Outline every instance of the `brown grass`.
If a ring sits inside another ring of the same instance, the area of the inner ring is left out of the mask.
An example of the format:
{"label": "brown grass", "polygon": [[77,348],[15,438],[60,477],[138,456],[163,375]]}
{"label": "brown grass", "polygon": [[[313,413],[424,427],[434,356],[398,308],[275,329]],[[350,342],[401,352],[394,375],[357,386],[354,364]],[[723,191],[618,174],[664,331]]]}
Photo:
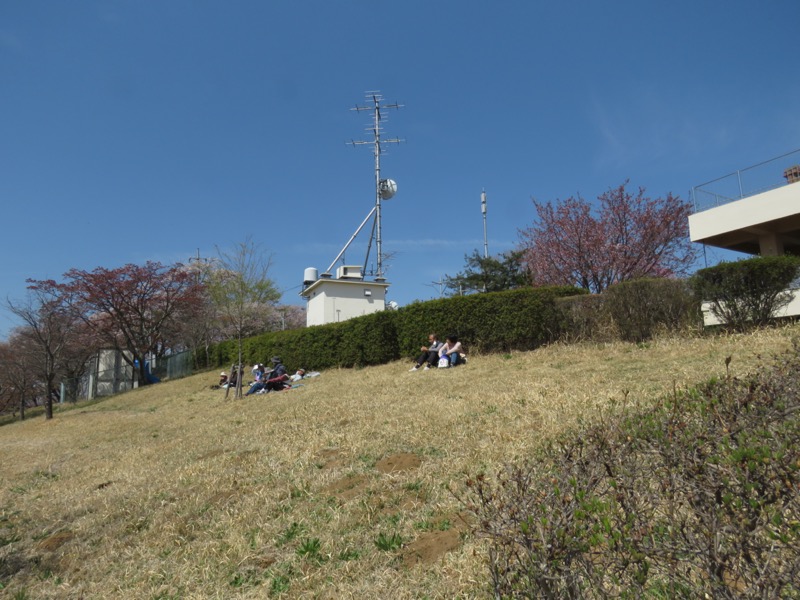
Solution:
{"label": "brown grass", "polygon": [[[486,572],[481,543],[472,538],[449,487],[461,489],[466,475],[525,456],[544,437],[556,434],[615,399],[643,401],[724,373],[728,355],[732,374],[752,371],[766,358],[789,347],[798,325],[744,335],[660,340],[647,344],[557,345],[527,353],[473,357],[465,367],[409,373],[407,362],[360,370],[331,370],[291,391],[224,401],[224,392],[210,389],[217,372],[152,386],[91,405],[58,412],[51,422],[38,419],[0,428],[0,592],[30,598],[343,598],[486,597]],[[403,547],[382,551],[375,542],[399,536]]]}

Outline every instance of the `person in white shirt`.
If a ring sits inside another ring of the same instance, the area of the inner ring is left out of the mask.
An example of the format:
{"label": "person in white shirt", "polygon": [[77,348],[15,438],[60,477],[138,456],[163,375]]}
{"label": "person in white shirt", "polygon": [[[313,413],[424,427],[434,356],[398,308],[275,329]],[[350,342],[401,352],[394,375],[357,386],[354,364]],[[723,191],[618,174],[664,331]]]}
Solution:
{"label": "person in white shirt", "polygon": [[449,363],[449,366],[455,366],[462,362],[461,354],[462,352],[462,344],[455,335],[451,335],[446,338],[445,343],[440,347],[438,354],[439,360],[446,357]]}

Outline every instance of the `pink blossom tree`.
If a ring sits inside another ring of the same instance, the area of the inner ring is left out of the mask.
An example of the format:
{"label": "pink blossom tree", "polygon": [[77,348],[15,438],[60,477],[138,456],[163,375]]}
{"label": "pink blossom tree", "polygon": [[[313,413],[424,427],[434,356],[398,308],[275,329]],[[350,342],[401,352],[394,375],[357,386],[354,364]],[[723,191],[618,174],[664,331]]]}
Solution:
{"label": "pink blossom tree", "polygon": [[635,195],[627,190],[627,182],[598,196],[596,209],[580,196],[553,203],[533,200],[539,220],[533,225],[519,231],[522,250],[534,285],[575,285],[598,294],[615,283],[642,277],[676,277],[688,274],[697,257],[688,235],[688,217],[691,211],[690,204],[669,193],[663,198],[649,198],[641,186]]}

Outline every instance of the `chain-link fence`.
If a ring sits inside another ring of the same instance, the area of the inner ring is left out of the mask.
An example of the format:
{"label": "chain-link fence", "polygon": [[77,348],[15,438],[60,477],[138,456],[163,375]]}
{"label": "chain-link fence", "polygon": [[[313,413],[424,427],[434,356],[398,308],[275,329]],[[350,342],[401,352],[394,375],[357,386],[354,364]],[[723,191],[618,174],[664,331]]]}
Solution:
{"label": "chain-link fence", "polygon": [[[81,377],[62,380],[60,388],[60,402],[74,402],[109,396],[128,391],[138,386],[138,371],[116,350],[103,350],[91,360],[85,375]],[[146,362],[145,367],[150,383],[156,383],[165,379],[178,379],[192,374],[192,351],[186,351]]]}

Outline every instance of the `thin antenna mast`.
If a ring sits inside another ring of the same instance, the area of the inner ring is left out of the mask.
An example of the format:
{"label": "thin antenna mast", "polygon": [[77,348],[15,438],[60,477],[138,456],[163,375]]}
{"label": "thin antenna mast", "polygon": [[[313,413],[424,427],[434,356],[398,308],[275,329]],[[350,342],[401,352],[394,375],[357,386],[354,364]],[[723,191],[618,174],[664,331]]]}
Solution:
{"label": "thin antenna mast", "polygon": [[484,189],[481,194],[481,210],[483,217],[484,248],[484,258],[488,258],[488,249],[487,226],[487,204],[486,193]]}
{"label": "thin antenna mast", "polygon": [[[384,118],[382,114],[382,109],[398,109],[403,106],[399,104],[385,104],[383,96],[377,91],[366,93],[367,100],[372,102],[372,106],[361,107],[357,106],[351,109],[356,112],[373,111],[373,122],[372,127],[373,139],[369,141],[365,140],[352,141],[352,146],[372,144],[375,164],[375,219],[373,230],[376,241],[377,263],[376,281],[383,281],[383,265],[381,211],[381,199],[389,199],[394,193],[394,183],[389,184],[390,180],[381,180],[381,174],[380,157],[383,152],[383,144],[401,143],[403,140],[395,138],[381,140],[382,127],[381,123]],[[369,249],[364,264],[368,262]]]}

